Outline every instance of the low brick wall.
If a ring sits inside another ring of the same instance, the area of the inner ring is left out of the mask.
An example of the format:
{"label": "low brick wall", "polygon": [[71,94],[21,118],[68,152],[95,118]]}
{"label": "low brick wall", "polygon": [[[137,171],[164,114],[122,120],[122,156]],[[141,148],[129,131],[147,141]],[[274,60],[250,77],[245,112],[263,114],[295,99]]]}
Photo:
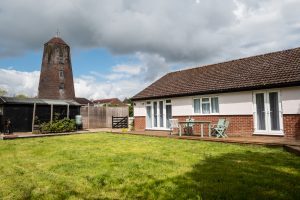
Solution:
{"label": "low brick wall", "polygon": [[300,115],[295,114],[293,115],[284,115],[283,119],[283,123],[284,129],[285,137],[289,138],[293,138],[300,139]]}
{"label": "low brick wall", "polygon": [[[214,124],[216,124],[220,118],[225,118],[230,121],[229,129],[227,131],[228,136],[251,136],[254,131],[254,126],[253,115],[234,115],[230,116],[226,115],[205,115],[203,116],[190,116],[196,120],[210,121]],[[300,115],[283,115],[284,137],[287,138],[293,138],[300,139]],[[145,130],[146,123],[145,121],[145,117],[135,117],[135,122],[134,126],[136,131],[141,131]],[[175,116],[172,118],[176,118],[180,121],[185,121],[188,116]],[[195,127],[195,135],[200,134],[200,124]],[[204,135],[208,137],[208,129],[207,125],[204,125]]]}
{"label": "low brick wall", "polygon": [[146,124],[145,117],[141,117],[137,116],[139,117],[134,117],[134,127],[135,131],[144,131],[146,127]]}
{"label": "low brick wall", "polygon": [[[253,115],[236,115],[232,116],[212,115],[204,115],[202,116],[191,116],[193,119],[201,121],[211,121],[213,125],[214,124],[218,124],[217,123],[220,118],[225,118],[230,121],[229,127],[227,131],[227,134],[233,136],[251,136],[254,131],[253,119]],[[179,121],[185,121],[187,117],[185,116],[174,116],[174,118],[178,118]],[[208,125],[204,125],[204,135],[208,137]],[[200,133],[200,125],[196,125],[198,126],[195,126],[195,132]]]}

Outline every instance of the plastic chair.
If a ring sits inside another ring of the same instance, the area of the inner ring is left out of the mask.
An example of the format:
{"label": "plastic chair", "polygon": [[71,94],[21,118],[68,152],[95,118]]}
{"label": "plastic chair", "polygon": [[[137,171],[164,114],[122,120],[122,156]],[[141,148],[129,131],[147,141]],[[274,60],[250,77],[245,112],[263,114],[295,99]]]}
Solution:
{"label": "plastic chair", "polygon": [[173,132],[175,128],[179,129],[179,126],[178,119],[169,119],[170,125],[170,135],[172,135],[172,131]]}

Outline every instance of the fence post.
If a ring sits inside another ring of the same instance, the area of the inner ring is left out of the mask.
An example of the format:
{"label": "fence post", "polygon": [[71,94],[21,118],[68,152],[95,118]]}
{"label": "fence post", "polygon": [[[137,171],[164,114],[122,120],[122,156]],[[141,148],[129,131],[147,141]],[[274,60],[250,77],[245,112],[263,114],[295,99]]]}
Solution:
{"label": "fence post", "polygon": [[88,108],[87,112],[88,116],[87,127],[89,129],[90,115],[90,109],[89,111],[90,104],[88,102]]}
{"label": "fence post", "polygon": [[36,107],[36,103],[34,103],[33,112],[32,125],[32,133],[34,130],[35,119]]}
{"label": "fence post", "polygon": [[51,104],[51,113],[50,122],[52,125],[53,119],[53,104]]}
{"label": "fence post", "polygon": [[69,103],[67,106],[67,119],[69,119],[69,111],[70,113],[69,107]]}

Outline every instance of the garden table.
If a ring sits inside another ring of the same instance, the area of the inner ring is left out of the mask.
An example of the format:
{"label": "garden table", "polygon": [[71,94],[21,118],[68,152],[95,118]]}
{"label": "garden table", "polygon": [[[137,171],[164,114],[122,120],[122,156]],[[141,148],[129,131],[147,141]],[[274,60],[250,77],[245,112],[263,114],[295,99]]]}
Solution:
{"label": "garden table", "polygon": [[[203,125],[206,124],[208,124],[208,129],[209,137],[211,137],[211,123],[213,122],[209,121],[181,121],[183,122],[178,122],[179,124],[179,136],[182,136],[182,132],[181,130],[184,125],[186,125],[186,127],[190,127],[192,126],[190,125],[200,124],[201,130],[200,128],[201,137],[204,137],[203,129]],[[189,128],[188,129],[188,131],[190,131]]]}

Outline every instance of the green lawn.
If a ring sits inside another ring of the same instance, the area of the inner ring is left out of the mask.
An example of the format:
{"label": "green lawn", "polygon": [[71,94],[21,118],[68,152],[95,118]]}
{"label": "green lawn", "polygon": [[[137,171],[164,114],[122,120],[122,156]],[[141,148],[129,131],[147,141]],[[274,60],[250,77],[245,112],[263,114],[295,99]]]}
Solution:
{"label": "green lawn", "polygon": [[300,158],[286,152],[280,148],[269,148],[254,146],[246,146],[196,141],[190,141],[160,138],[101,133],[58,137],[28,139],[9,141],[0,141],[0,199],[300,199]]}

